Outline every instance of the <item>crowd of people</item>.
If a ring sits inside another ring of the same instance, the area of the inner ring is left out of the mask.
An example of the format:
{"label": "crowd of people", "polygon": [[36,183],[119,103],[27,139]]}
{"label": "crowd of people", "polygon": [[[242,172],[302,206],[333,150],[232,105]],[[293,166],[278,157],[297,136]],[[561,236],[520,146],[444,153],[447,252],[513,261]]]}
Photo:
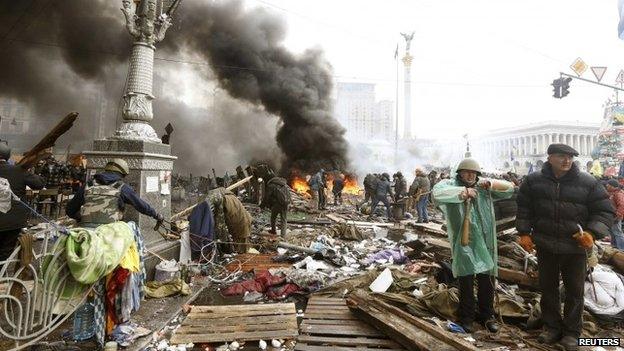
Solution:
{"label": "crowd of people", "polygon": [[86,170],[82,163],[78,162],[60,162],[52,155],[46,159],[39,161],[35,166],[33,170],[34,174],[41,176],[44,180],[46,189],[51,189],[55,188],[64,189],[70,189],[74,192],[78,190],[84,183],[86,178]]}
{"label": "crowd of people", "polygon": [[[540,171],[531,173],[521,178],[512,172],[490,177],[483,174],[477,160],[470,158],[462,159],[453,176],[443,173],[439,176],[433,171],[427,174],[420,168],[415,169],[415,178],[410,187],[400,172],[394,173],[392,182],[388,173],[366,175],[364,181],[365,199],[358,206],[370,201],[372,214],[380,202],[384,204],[390,218],[390,200],[395,203],[407,198],[407,207],[416,210],[419,222],[428,222],[427,206],[430,198],[444,214],[452,255],[452,271],[459,284],[459,323],[468,333],[474,330],[473,323],[480,322],[489,332],[497,332],[500,327],[495,317],[494,304],[495,279],[497,275],[498,255],[494,201],[516,198],[517,207],[516,224],[519,245],[528,253],[536,252],[538,261],[539,285],[542,295],[540,303],[544,328],[537,341],[546,344],[558,343],[567,350],[577,350],[582,330],[585,282],[591,273],[588,259],[596,241],[610,236],[611,245],[620,250],[624,250],[624,235],[622,229],[624,214],[623,178],[599,178],[583,171],[573,162],[578,152],[566,144],[553,144],[548,147],[548,158]],[[319,209],[324,209],[322,170],[311,179],[318,193]],[[560,286],[562,280],[565,291],[562,313]],[[477,281],[477,299],[474,290]]]}
{"label": "crowd of people", "polygon": [[[624,216],[624,178],[599,178],[582,171],[573,161],[579,152],[566,144],[552,144],[547,148],[548,158],[542,168],[521,178],[511,172],[497,176],[484,174],[477,160],[465,157],[452,174],[447,170],[425,172],[424,168],[416,168],[410,187],[402,173],[367,174],[363,179],[364,201],[357,204],[358,209],[367,203],[372,216],[381,202],[386,207],[386,216],[390,219],[393,205],[400,204],[406,210],[415,212],[419,223],[429,223],[428,207],[431,200],[443,212],[452,255],[451,269],[459,284],[459,323],[465,331],[472,332],[474,322],[480,322],[488,331],[495,332],[500,328],[496,319],[493,304],[498,262],[495,201],[517,198],[516,226],[519,245],[528,253],[535,252],[538,260],[539,286],[542,294],[540,304],[544,329],[538,340],[545,344],[559,343],[567,350],[575,350],[582,330],[582,315],[584,307],[584,284],[591,271],[588,259],[596,241],[609,236],[612,247],[624,250],[622,223]],[[123,181],[130,169],[123,159],[110,160],[103,172],[96,174],[91,185],[84,186],[85,172],[84,167],[58,163],[53,157],[38,164],[33,174],[9,163],[10,149],[0,142],[0,177],[7,180],[13,192],[22,198],[26,188],[60,187],[66,184],[76,185],[75,195],[67,205],[66,213],[84,225],[109,223],[120,219],[127,204],[162,224],[164,218]],[[277,217],[281,217],[279,228],[282,235],[286,232],[287,209],[291,199],[287,180],[257,168],[252,174],[261,174],[266,184],[261,207],[271,209],[271,233],[277,233]],[[319,210],[327,207],[326,189],[331,186],[335,206],[342,203],[342,193],[345,186],[345,174],[331,173],[321,169],[307,180]],[[9,212],[0,215],[0,248],[14,248],[20,230],[26,225],[26,218],[15,203]],[[560,307],[560,276],[565,290],[563,314]],[[0,262],[11,251],[0,251]],[[477,298],[473,292],[477,281]]]}

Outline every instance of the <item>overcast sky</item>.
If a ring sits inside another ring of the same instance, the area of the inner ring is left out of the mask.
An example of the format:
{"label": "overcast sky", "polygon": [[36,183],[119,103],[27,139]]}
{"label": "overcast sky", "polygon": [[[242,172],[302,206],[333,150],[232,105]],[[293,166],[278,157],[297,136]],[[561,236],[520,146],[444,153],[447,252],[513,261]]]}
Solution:
{"label": "overcast sky", "polygon": [[[401,55],[404,51],[404,42],[399,32],[415,31],[411,52],[414,59],[412,66],[412,104],[413,132],[418,137],[453,137],[468,133],[475,135],[485,130],[507,127],[545,120],[587,121],[599,123],[602,118],[602,104],[614,94],[612,90],[579,81],[572,81],[570,95],[561,100],[553,98],[551,83],[560,71],[571,73],[570,64],[579,56],[590,66],[608,66],[603,83],[613,84],[619,70],[624,68],[624,44],[617,36],[618,15],[617,0],[528,0],[518,1],[496,0],[421,0],[415,1],[383,0],[247,0],[247,7],[262,6],[282,14],[288,24],[287,47],[297,53],[311,47],[322,47],[334,69],[335,80],[376,83],[378,99],[395,99],[396,72],[395,47],[399,42]],[[582,77],[595,79],[589,69]],[[401,81],[400,107],[403,102]]]}

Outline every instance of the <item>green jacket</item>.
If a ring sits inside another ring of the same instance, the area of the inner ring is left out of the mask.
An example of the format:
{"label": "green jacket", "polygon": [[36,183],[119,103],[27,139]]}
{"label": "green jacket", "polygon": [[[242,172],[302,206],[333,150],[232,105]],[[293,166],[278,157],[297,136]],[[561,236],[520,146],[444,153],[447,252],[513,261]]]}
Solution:
{"label": "green jacket", "polygon": [[459,195],[466,188],[456,179],[447,179],[441,181],[434,186],[432,194],[435,202],[441,208],[445,215],[448,235],[452,254],[452,270],[455,277],[487,272],[491,275],[497,276],[497,246],[496,227],[493,204],[495,200],[510,198],[513,194],[513,183],[505,182],[508,186],[507,190],[503,191],[485,190],[477,187],[478,197],[472,200],[472,208],[470,214],[470,241],[468,246],[461,246],[461,231],[465,209],[464,201],[460,199]]}

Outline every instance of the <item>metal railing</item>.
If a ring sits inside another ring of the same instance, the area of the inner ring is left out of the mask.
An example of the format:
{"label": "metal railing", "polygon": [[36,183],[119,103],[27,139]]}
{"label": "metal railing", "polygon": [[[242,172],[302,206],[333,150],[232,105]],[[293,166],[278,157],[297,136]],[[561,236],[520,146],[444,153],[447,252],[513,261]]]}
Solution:
{"label": "metal railing", "polygon": [[51,236],[52,232],[47,232],[43,241],[36,241],[33,246],[32,253],[33,259],[30,264],[23,266],[20,260],[22,247],[18,246],[7,260],[0,262],[0,339],[7,338],[14,341],[14,346],[11,350],[20,350],[36,343],[48,335],[68,319],[85,300],[93,287],[76,283],[69,271],[65,257],[65,250],[54,245],[55,241]]}

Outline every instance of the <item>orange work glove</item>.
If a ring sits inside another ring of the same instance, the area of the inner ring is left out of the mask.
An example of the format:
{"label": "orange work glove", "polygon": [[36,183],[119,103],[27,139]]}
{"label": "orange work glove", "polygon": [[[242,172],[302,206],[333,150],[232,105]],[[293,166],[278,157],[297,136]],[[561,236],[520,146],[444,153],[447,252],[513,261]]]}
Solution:
{"label": "orange work glove", "polygon": [[586,231],[582,232],[581,234],[581,232],[577,233],[573,236],[577,241],[582,248],[588,249],[592,248],[594,242],[593,235],[590,233]]}
{"label": "orange work glove", "polygon": [[519,238],[518,243],[523,249],[530,253],[534,250],[535,246],[532,240],[530,235],[526,234],[520,234]]}

